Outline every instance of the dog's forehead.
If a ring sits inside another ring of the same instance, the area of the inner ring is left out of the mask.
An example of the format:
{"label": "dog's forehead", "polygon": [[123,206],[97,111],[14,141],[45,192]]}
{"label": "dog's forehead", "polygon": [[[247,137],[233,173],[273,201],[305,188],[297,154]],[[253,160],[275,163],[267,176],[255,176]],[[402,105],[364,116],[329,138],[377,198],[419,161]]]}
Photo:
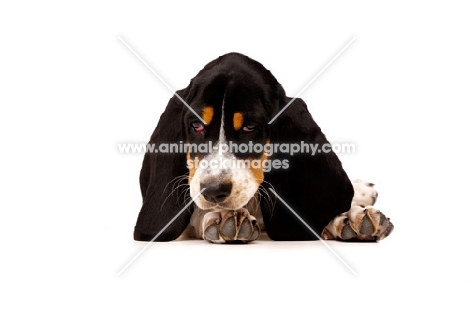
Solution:
{"label": "dog's forehead", "polygon": [[191,104],[195,111],[208,114],[210,119],[219,118],[223,112],[226,119],[241,113],[244,117],[255,116],[263,113],[262,99],[263,95],[260,87],[254,83],[244,83],[234,79],[232,80],[225,80],[221,84],[219,80],[207,85],[197,87],[197,93]]}

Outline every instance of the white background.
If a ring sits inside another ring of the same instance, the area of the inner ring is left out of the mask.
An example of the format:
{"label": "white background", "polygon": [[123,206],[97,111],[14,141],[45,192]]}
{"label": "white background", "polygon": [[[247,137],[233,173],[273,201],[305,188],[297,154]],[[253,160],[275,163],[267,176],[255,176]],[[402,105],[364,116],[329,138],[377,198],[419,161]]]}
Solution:
{"label": "white background", "polygon": [[[193,308],[241,310],[317,309],[389,309],[406,307],[467,308],[463,298],[468,282],[466,243],[467,206],[466,201],[466,117],[468,68],[467,8],[459,2],[393,1],[378,5],[375,1],[296,2],[206,1],[159,3],[110,1],[106,2],[82,1],[74,5],[57,2],[18,2],[0,5],[0,75],[1,201],[0,232],[1,242],[0,277],[2,309],[177,310]],[[117,38],[121,36],[175,89],[183,89],[206,63],[227,52],[239,51],[263,63],[280,80],[289,96],[293,96],[351,39],[357,39],[302,95],[314,117],[331,142],[354,142],[358,152],[340,157],[350,177],[367,179],[377,184],[379,199],[376,206],[392,218],[396,228],[391,237],[379,243],[363,244],[329,243],[357,273],[355,277],[319,242],[281,243],[262,241],[250,245],[218,246],[198,241],[159,243],[150,246],[120,277],[116,274],[145,245],[132,240],[133,227],[141,204],[138,177],[143,155],[119,154],[117,144],[123,142],[147,142],[171,94]]]}

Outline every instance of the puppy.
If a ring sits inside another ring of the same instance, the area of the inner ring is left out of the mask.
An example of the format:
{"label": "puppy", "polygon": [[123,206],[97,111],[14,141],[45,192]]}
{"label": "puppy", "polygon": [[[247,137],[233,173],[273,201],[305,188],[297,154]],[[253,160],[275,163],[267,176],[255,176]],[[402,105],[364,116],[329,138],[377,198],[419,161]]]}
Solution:
{"label": "puppy", "polygon": [[[367,208],[349,213],[351,205],[375,203],[376,193],[366,191],[372,187],[358,182],[353,186],[327,139],[310,114],[303,100],[286,96],[283,88],[272,74],[260,63],[239,53],[230,53],[210,62],[194,77],[186,88],[177,92],[169,102],[149,142],[158,152],[146,152],[140,176],[140,183],[143,202],[134,231],[134,240],[149,241],[167,241],[177,239],[186,229],[191,235],[215,243],[256,241],[263,230],[272,240],[316,240],[318,232],[324,239],[361,240],[378,240],[388,235],[390,223],[378,210]],[[161,152],[163,146],[173,146],[172,152]],[[306,227],[301,220],[305,221],[313,231]],[[289,210],[288,206],[294,210],[297,216]]]}

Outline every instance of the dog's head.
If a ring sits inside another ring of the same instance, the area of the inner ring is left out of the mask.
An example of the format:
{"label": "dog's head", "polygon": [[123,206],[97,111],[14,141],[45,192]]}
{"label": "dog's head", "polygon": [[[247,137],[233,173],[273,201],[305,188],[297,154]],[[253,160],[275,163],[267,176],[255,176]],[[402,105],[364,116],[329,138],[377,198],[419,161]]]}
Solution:
{"label": "dog's head", "polygon": [[[264,170],[268,159],[262,149],[270,141],[270,128],[268,124],[273,112],[278,110],[279,101],[284,96],[284,92],[274,77],[259,63],[243,55],[233,53],[221,57],[206,66],[191,82],[187,101],[192,109],[186,109],[183,119],[186,146],[192,147],[187,153],[187,162],[189,169],[190,194],[201,209],[239,209],[246,205],[253,197],[264,178]],[[195,197],[203,189],[202,195]]]}
{"label": "dog's head", "polygon": [[319,231],[336,215],[349,209],[353,190],[348,178],[334,152],[312,156],[308,153],[291,156],[274,152],[265,152],[265,147],[291,143],[312,144],[319,148],[328,142],[308,111],[307,106],[300,98],[287,98],[282,87],[270,72],[258,62],[238,53],[231,53],[220,57],[206,65],[191,81],[188,87],[179,91],[169,102],[150,140],[150,145],[174,144],[178,150],[170,153],[147,152],[141,169],[140,180],[143,203],[134,232],[135,240],[150,240],[170,221],[170,228],[159,235],[158,240],[168,240],[177,238],[190,222],[191,198],[200,209],[240,209],[251,202],[260,207],[268,234],[273,239],[315,239],[288,210],[274,206],[274,196],[264,188],[273,188],[313,226]]}

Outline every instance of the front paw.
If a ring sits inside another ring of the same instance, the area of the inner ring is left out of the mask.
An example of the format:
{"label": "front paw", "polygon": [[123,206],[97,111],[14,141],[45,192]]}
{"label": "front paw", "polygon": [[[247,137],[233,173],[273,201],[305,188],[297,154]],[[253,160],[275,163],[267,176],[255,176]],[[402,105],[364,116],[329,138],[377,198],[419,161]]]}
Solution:
{"label": "front paw", "polygon": [[232,211],[212,212],[205,215],[203,222],[203,238],[208,241],[214,243],[229,243],[242,242],[246,243],[257,240],[260,235],[260,228],[255,218],[249,214],[249,212],[244,208],[238,210]]}
{"label": "front paw", "polygon": [[329,223],[322,233],[322,237],[325,239],[338,239],[346,241],[378,241],[383,239],[390,235],[394,227],[389,218],[388,218],[380,211],[369,206],[365,207],[357,206],[353,206],[348,212],[338,216]]}

